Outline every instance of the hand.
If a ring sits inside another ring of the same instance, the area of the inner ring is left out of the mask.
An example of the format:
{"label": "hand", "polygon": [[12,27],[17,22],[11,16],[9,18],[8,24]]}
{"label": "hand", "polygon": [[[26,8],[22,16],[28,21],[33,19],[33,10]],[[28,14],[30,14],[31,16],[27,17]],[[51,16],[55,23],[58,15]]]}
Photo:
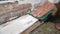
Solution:
{"label": "hand", "polygon": [[45,3],[43,6],[36,8],[36,9],[33,13],[32,15],[36,17],[41,17],[46,14],[46,13],[52,9],[56,8],[55,7],[55,5],[49,2]]}

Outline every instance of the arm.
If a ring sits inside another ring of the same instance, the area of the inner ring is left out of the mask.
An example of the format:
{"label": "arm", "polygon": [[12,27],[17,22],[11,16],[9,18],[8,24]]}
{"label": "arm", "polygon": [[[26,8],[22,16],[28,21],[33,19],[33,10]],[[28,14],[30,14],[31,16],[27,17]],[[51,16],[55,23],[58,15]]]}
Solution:
{"label": "arm", "polygon": [[50,15],[55,16],[57,11],[57,7],[55,5],[54,9],[55,7],[55,11]]}

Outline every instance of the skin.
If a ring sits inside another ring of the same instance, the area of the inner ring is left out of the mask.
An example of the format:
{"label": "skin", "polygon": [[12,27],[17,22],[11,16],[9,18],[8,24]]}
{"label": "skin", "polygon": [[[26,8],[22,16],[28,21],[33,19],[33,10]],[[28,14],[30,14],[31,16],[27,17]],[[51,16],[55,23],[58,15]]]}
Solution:
{"label": "skin", "polygon": [[57,9],[55,5],[49,2],[46,2],[45,4],[40,7],[36,8],[36,9],[33,13],[32,15],[36,17],[41,17],[47,13],[49,11],[54,8],[55,10],[55,12],[54,12],[50,15],[55,16],[55,14],[57,11]]}
{"label": "skin", "polygon": [[55,25],[56,29],[60,31],[60,23],[56,23]]}

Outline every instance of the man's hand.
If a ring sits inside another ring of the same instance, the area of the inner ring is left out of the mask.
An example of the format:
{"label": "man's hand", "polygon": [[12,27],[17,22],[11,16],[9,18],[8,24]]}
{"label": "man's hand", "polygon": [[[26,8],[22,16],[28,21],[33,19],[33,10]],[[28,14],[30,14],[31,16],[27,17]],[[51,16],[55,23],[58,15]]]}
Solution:
{"label": "man's hand", "polygon": [[[41,17],[46,14],[46,13],[52,9],[56,9],[56,6],[53,4],[49,2],[47,2],[42,6],[35,9],[37,10],[34,11],[32,15],[36,17]],[[51,15],[53,15],[57,12],[55,12]]]}

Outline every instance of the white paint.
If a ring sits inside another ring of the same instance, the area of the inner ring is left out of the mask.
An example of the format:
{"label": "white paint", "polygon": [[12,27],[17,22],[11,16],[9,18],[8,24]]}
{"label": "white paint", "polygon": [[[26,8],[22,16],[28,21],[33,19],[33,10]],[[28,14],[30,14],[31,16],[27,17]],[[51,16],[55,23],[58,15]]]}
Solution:
{"label": "white paint", "polygon": [[16,0],[7,0],[10,1],[18,1]]}
{"label": "white paint", "polygon": [[1,29],[0,30],[0,34],[18,34],[22,32],[32,25],[37,21],[39,20],[35,18],[27,14],[27,15],[21,17],[15,20],[14,20],[6,23],[11,23]]}
{"label": "white paint", "polygon": [[34,4],[42,2],[40,1],[42,0],[22,0],[24,1],[20,0],[18,1],[21,3],[29,3]]}
{"label": "white paint", "polygon": [[33,10],[35,5],[40,4],[40,5],[44,4],[47,0],[7,0],[9,1],[4,1],[0,2],[1,3],[12,2],[18,1],[20,5],[21,4],[25,4],[30,3],[32,4],[32,10]]}
{"label": "white paint", "polygon": [[19,4],[23,4],[30,3],[32,4],[32,10],[33,10],[35,5],[40,4],[40,5],[44,4],[47,0],[25,0],[21,1],[23,0],[18,0],[19,2]]}
{"label": "white paint", "polygon": [[56,3],[60,2],[60,0],[47,0],[52,3]]}
{"label": "white paint", "polygon": [[5,3],[12,2],[16,2],[14,1],[0,1],[0,4]]}

